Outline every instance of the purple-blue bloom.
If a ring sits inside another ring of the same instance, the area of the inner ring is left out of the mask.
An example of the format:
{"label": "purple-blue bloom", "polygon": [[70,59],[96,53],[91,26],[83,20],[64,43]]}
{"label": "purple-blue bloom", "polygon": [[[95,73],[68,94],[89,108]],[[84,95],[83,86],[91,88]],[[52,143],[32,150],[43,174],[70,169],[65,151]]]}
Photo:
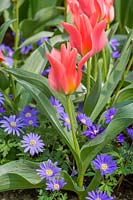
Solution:
{"label": "purple-blue bloom", "polygon": [[122,143],[126,140],[125,139],[124,134],[120,133],[119,136],[118,134],[116,138],[117,142]]}
{"label": "purple-blue bloom", "polygon": [[61,168],[58,168],[57,166],[57,162],[53,163],[52,162],[49,158],[48,160],[40,164],[40,169],[38,169],[36,170],[38,175],[42,178],[40,179],[45,179],[45,177],[48,181],[49,180],[56,176],[60,176],[60,174]]}
{"label": "purple-blue bloom", "polygon": [[4,96],[0,91],[0,105],[4,105],[5,100]]}
{"label": "purple-blue bloom", "polygon": [[62,188],[63,188],[66,183],[64,179],[65,178],[58,178],[60,177],[54,178],[56,177],[52,178],[52,179],[47,181],[46,184],[47,188],[46,186],[46,190],[54,191],[58,191]]}
{"label": "purple-blue bloom", "polygon": [[120,44],[118,40],[114,38],[112,38],[109,43],[112,49],[115,51],[117,50],[117,48]]}
{"label": "purple-blue bloom", "polygon": [[131,138],[133,141],[133,126],[129,126],[131,127],[126,128],[128,134]]}
{"label": "purple-blue bloom", "polygon": [[5,119],[0,120],[0,125],[1,123],[0,127],[4,128],[4,132],[8,132],[6,133],[11,134],[15,135],[20,136],[21,132],[23,135],[24,131],[22,129],[24,126],[24,122],[23,124],[22,118],[18,117],[18,119],[15,115],[11,115],[8,117],[4,116],[3,118]]}
{"label": "purple-blue bloom", "polygon": [[118,49],[118,48],[120,45],[119,41],[117,39],[113,38],[112,38],[109,43],[110,43],[110,45],[112,49],[112,56],[115,60],[116,59],[120,57],[120,53]]}
{"label": "purple-blue bloom", "polygon": [[60,114],[60,119],[62,120],[65,127],[67,127],[68,131],[70,131],[71,130],[70,119],[67,113],[63,112]]}
{"label": "purple-blue bloom", "polygon": [[14,52],[9,46],[2,44],[0,45],[0,49],[4,54],[5,56],[10,57],[12,58],[14,54]]}
{"label": "purple-blue bloom", "polygon": [[37,45],[40,46],[42,44],[43,44],[44,41],[48,41],[49,38],[47,37],[43,37],[37,41]]}
{"label": "purple-blue bloom", "polygon": [[37,127],[38,126],[38,122],[37,117],[38,113],[37,109],[30,106],[26,106],[22,111],[20,114],[21,119],[22,118],[25,125],[26,126],[30,126]]}
{"label": "purple-blue bloom", "polygon": [[88,192],[88,197],[85,198],[88,200],[113,200],[113,197],[110,197],[107,195],[108,194],[103,191],[100,191],[100,192],[97,190],[95,191]]}
{"label": "purple-blue bloom", "polygon": [[89,117],[82,113],[79,113],[77,117],[77,119],[78,123],[82,124],[88,127],[90,127],[92,124],[92,122],[89,118]]}
{"label": "purple-blue bloom", "polygon": [[49,74],[50,70],[51,67],[49,66],[48,68],[43,70],[41,73],[42,76],[45,76]]}
{"label": "purple-blue bloom", "polygon": [[[23,54],[27,54],[31,51],[33,50],[33,46],[32,45],[29,45],[22,47],[20,51],[22,55]],[[20,44],[21,44],[26,40],[23,39],[21,39]]]}
{"label": "purple-blue bloom", "polygon": [[104,123],[109,124],[111,122],[117,111],[118,110],[114,107],[111,108],[105,111],[107,112],[104,114],[104,116],[106,120],[106,122]]}
{"label": "purple-blue bloom", "polygon": [[50,102],[53,107],[55,108],[58,113],[59,114],[64,113],[64,109],[62,105],[59,100],[58,101],[55,97],[51,96],[50,98]]}
{"label": "purple-blue bloom", "polygon": [[112,58],[117,59],[119,58],[121,54],[120,53],[118,50],[113,52],[112,53]]}
{"label": "purple-blue bloom", "polygon": [[38,127],[39,123],[38,125],[38,121],[36,117],[31,117],[29,118],[25,118],[24,121],[25,126],[27,126]]}
{"label": "purple-blue bloom", "polygon": [[5,59],[4,63],[10,67],[11,69],[13,66],[14,62],[12,58],[10,57],[5,57]]}
{"label": "purple-blue bloom", "polygon": [[5,47],[6,51],[6,55],[7,57],[11,57],[12,58],[14,54],[14,51],[8,46]]}
{"label": "purple-blue bloom", "polygon": [[38,112],[36,108],[29,106],[28,106],[24,107],[24,108],[20,114],[21,117],[23,118],[27,118],[36,117],[38,114]]}
{"label": "purple-blue bloom", "polygon": [[0,104],[0,113],[4,113],[6,111],[4,107],[2,107],[4,106]]}
{"label": "purple-blue bloom", "polygon": [[39,135],[37,134],[31,133],[22,137],[24,138],[21,140],[22,144],[21,146],[25,148],[24,151],[25,153],[29,151],[30,155],[33,156],[36,154],[41,153],[39,152],[43,152],[44,148],[44,145],[43,140],[41,140]]}
{"label": "purple-blue bloom", "polygon": [[98,125],[98,126],[94,124],[92,124],[92,125],[88,127],[86,131],[83,132],[83,136],[88,137],[91,139],[95,138],[96,136],[104,131],[104,128],[101,127],[101,125]]}
{"label": "purple-blue bloom", "polygon": [[92,162],[95,168],[96,169],[101,171],[101,175],[103,176],[107,174],[111,174],[110,175],[116,170],[117,170],[117,167],[116,162],[111,155],[103,154],[99,154],[98,156],[97,154],[97,158],[95,158]]}

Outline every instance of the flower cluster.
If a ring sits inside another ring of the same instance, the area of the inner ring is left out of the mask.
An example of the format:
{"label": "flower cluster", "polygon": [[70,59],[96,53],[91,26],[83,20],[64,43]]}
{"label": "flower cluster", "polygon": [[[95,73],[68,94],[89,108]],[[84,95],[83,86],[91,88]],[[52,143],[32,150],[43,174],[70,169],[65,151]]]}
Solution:
{"label": "flower cluster", "polygon": [[102,176],[107,175],[105,174],[109,174],[111,175],[116,169],[117,171],[117,167],[115,159],[114,161],[111,155],[104,154],[100,154],[96,156],[98,157],[92,161],[93,165],[94,165],[95,169],[100,170]]}
{"label": "flower cluster", "polygon": [[61,189],[66,183],[63,178],[60,178],[60,174],[61,168],[58,168],[57,166],[57,162],[53,163],[52,162],[49,158],[47,161],[40,164],[40,169],[38,169],[36,170],[38,175],[40,176],[42,180],[45,179],[46,179],[46,190],[57,191]]}
{"label": "flower cluster", "polygon": [[22,118],[25,125],[26,126],[30,126],[37,127],[38,126],[38,122],[37,117],[38,113],[37,109],[30,106],[28,106],[24,107],[24,108],[20,114],[21,119]]}

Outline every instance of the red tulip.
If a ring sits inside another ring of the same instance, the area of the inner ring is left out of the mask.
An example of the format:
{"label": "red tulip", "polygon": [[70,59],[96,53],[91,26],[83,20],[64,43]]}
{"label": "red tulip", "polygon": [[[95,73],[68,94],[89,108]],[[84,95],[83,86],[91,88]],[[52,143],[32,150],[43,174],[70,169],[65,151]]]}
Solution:
{"label": "red tulip", "polygon": [[103,49],[106,44],[106,36],[105,32],[106,24],[106,20],[100,20],[102,21],[98,22],[98,17],[97,13],[93,14],[90,18],[86,15],[82,13],[80,16],[77,9],[75,9],[75,14],[74,12],[73,18],[75,25],[63,22],[62,24],[65,30],[69,33],[70,37],[70,42],[71,46],[77,48],[78,51],[83,57],[79,63],[79,66],[83,66],[83,65],[90,57]]}
{"label": "red tulip", "polygon": [[5,60],[5,59],[2,52],[0,50],[0,62],[6,61]]}
{"label": "red tulip", "polygon": [[106,19],[106,22],[109,23],[114,19],[114,5],[113,7],[114,0],[68,0],[68,2],[67,3],[73,15],[74,13],[74,8],[76,3],[78,6],[78,10],[80,10],[80,13],[84,13],[89,17],[90,17],[95,13],[97,13],[99,21],[103,19]]}
{"label": "red tulip", "polygon": [[59,51],[54,48],[52,49],[51,53],[47,53],[46,56],[49,61],[51,65],[51,68],[49,73],[48,80],[49,83],[51,88],[56,91],[67,94],[71,94],[72,93],[76,90],[79,85],[81,81],[82,75],[81,67],[76,68],[76,65],[77,51],[75,48],[71,49],[71,47],[69,43],[68,43],[66,48],[64,44],[61,45],[61,50]]}

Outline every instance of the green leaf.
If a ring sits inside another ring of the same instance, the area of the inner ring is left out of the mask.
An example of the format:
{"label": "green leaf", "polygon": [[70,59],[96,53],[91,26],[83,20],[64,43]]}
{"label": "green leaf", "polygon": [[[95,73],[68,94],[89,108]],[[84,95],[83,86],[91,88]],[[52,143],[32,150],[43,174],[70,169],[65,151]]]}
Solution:
{"label": "green leaf", "polygon": [[99,185],[101,181],[101,175],[100,171],[97,170],[95,173],[95,175],[88,186],[86,190],[88,192],[93,191],[91,190],[96,190],[96,189]]}
{"label": "green leaf", "polygon": [[30,37],[23,42],[20,46],[19,48],[21,48],[27,45],[32,44],[36,42],[43,37],[51,37],[53,34],[53,32],[45,31],[41,31],[43,32],[40,32],[31,37]]}
{"label": "green leaf", "polygon": [[111,122],[102,134],[99,135],[95,138],[86,144],[85,144],[82,146],[80,155],[81,155],[82,164],[83,172],[85,172],[87,168],[96,155],[101,151],[103,147],[116,137],[117,133],[118,134],[131,124],[133,120],[133,102],[130,103],[124,106],[123,105],[121,106],[119,105],[117,113]]}
{"label": "green leaf", "polygon": [[119,91],[114,101],[115,102],[119,102],[127,100],[133,100],[133,84],[128,85],[130,86],[125,87]]}
{"label": "green leaf", "polygon": [[75,183],[71,177],[71,175],[70,177],[66,171],[63,171],[62,174],[63,179],[64,178],[67,183],[63,188],[65,190],[72,191],[76,193],[77,195],[81,195],[79,196],[82,197],[83,200],[86,195],[86,191],[85,190],[78,187],[76,183]]}
{"label": "green leaf", "polygon": [[[12,23],[16,20],[9,20],[3,24],[2,25],[0,28],[0,43],[2,43],[4,36],[7,30],[11,23]],[[0,7],[1,9],[1,5]]]}
{"label": "green leaf", "polygon": [[102,88],[100,96],[98,101],[90,117],[92,120],[93,122],[96,119],[105,106],[116,87],[119,81],[120,80],[125,69],[129,60],[131,52],[131,47],[129,47],[131,41],[133,36],[133,31],[130,35],[128,40],[123,50],[120,58],[117,63],[112,72],[105,83],[105,84]]}
{"label": "green leaf", "polygon": [[23,189],[34,188],[38,188],[42,187],[44,183],[40,181],[42,180],[40,178],[37,174],[36,169],[38,168],[38,164],[36,163],[24,160],[20,160],[16,161],[12,161],[6,164],[0,166],[0,192],[17,189]]}
{"label": "green leaf", "polygon": [[7,72],[10,73],[16,77],[17,77],[17,79],[23,80],[28,82],[32,84],[32,85],[36,87],[49,98],[52,96],[56,97],[63,105],[65,108],[66,109],[67,109],[66,100],[65,96],[62,94],[59,95],[58,93],[53,91],[49,86],[47,78],[46,78],[42,76],[41,75],[26,71],[22,69],[3,69]]}
{"label": "green leaf", "polygon": [[40,27],[45,27],[45,23],[48,23],[48,21],[54,19],[56,17],[61,15],[62,13],[63,15],[63,8],[59,7],[46,7],[48,8],[44,8],[38,11],[33,19],[25,19],[20,23],[20,27],[22,34],[24,38],[28,38],[28,37],[33,35],[37,30],[38,29],[40,29]]}
{"label": "green leaf", "polygon": [[90,95],[86,98],[84,106],[84,113],[89,116],[90,116],[99,98],[101,90],[102,77],[100,68],[98,66],[98,71],[97,80],[94,86],[91,91]]}
{"label": "green leaf", "polygon": [[9,8],[11,4],[11,1],[9,0],[0,0],[0,12],[4,11],[4,10]]}
{"label": "green leaf", "polygon": [[36,101],[39,107],[40,107],[40,111],[42,111],[42,114],[46,115],[48,119],[49,119],[53,126],[57,131],[58,133],[63,139],[65,143],[66,144],[67,144],[73,155],[78,165],[80,166],[80,159],[76,152],[74,148],[73,137],[72,139],[72,134],[69,130],[69,132],[64,129],[63,128],[57,116],[57,114],[55,110],[51,105],[49,101],[49,100],[46,95],[37,89],[36,87],[25,81],[19,80],[17,80],[32,96]]}

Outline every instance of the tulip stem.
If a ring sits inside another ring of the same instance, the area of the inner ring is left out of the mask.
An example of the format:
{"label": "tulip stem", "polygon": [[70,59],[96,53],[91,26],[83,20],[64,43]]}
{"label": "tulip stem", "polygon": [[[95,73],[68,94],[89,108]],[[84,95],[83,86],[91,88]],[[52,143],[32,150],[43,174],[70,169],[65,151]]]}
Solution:
{"label": "tulip stem", "polygon": [[105,49],[106,48],[102,49],[103,63],[103,71],[104,77],[103,75],[104,81],[106,81],[107,71],[107,65],[106,58]]}
{"label": "tulip stem", "polygon": [[70,120],[70,122],[72,133],[73,140],[74,146],[74,148],[77,154],[79,155],[79,146],[76,136],[76,134],[74,126],[74,122],[72,114],[72,110],[71,103],[70,95],[68,95],[66,96],[67,100],[67,104],[68,112]]}
{"label": "tulip stem", "polygon": [[94,78],[96,81],[97,77],[97,57],[98,56],[94,55]]}
{"label": "tulip stem", "polygon": [[91,68],[91,60],[90,58],[88,62],[87,60],[87,97],[90,93],[90,82]]}
{"label": "tulip stem", "polygon": [[[14,47],[16,52],[17,48],[18,50],[19,40],[19,11],[18,0],[17,0],[15,1],[14,2],[14,17],[16,18],[15,25],[15,47]],[[14,68],[16,68],[17,64],[17,59],[15,59],[14,64]]]}

